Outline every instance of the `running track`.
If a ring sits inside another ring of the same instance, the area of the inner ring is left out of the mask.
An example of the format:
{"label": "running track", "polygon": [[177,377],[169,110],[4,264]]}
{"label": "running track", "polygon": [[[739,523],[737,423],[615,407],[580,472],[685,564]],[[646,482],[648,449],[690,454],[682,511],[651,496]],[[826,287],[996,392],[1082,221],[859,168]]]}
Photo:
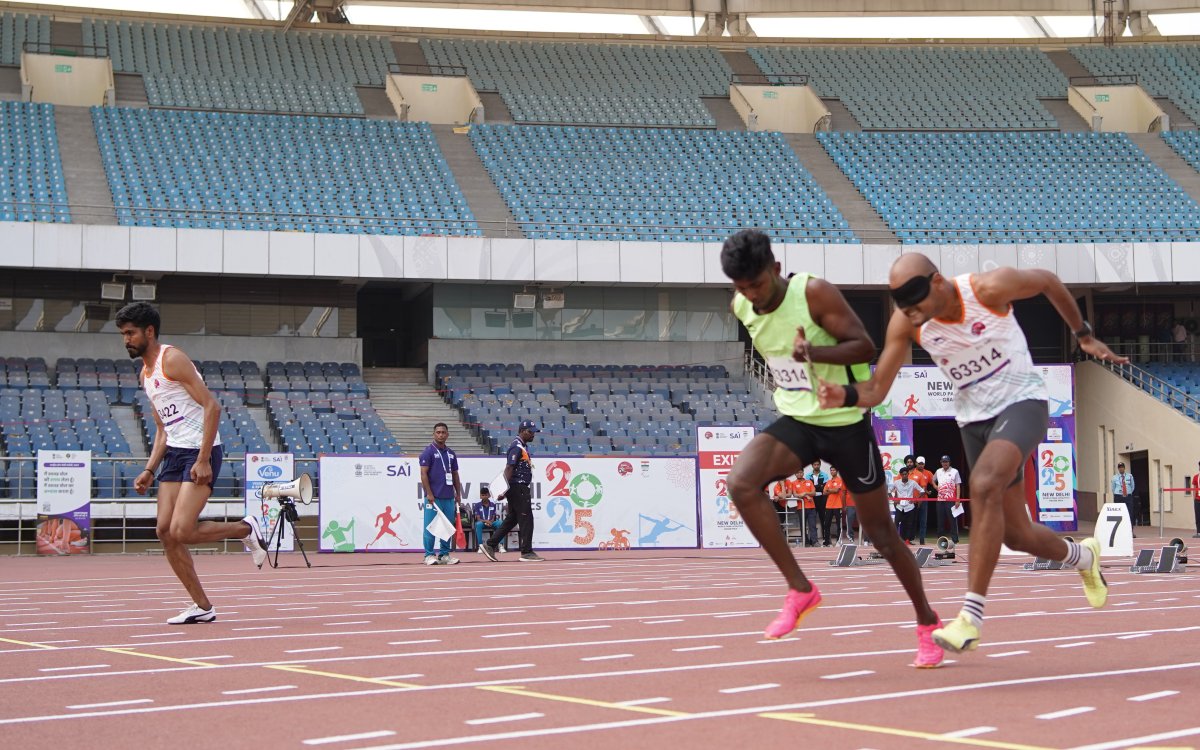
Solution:
{"label": "running track", "polygon": [[[911,608],[887,566],[831,569],[829,550],[796,551],[807,571],[823,587],[824,603],[792,638],[768,643],[760,633],[780,605],[782,582],[761,551],[550,553],[543,564],[519,564],[511,553],[494,564],[471,552],[455,567],[422,567],[419,555],[318,555],[311,571],[290,556],[280,570],[255,570],[245,554],[194,558],[220,616],[213,624],[175,627],[162,623],[187,602],[162,557],[137,556],[55,559],[5,558],[0,566],[0,731],[7,747],[51,747],[67,742],[93,747],[258,746],[273,748],[600,747],[813,747],[881,750],[918,747],[1077,748],[1189,747],[1200,737],[1200,578],[1195,573],[1139,576],[1109,562],[1110,600],[1105,611],[1087,608],[1075,572],[1022,572],[1023,558],[1003,558],[989,595],[983,646],[935,671],[908,667],[916,647]],[[947,619],[956,613],[965,587],[965,563],[922,571],[933,604]]]}

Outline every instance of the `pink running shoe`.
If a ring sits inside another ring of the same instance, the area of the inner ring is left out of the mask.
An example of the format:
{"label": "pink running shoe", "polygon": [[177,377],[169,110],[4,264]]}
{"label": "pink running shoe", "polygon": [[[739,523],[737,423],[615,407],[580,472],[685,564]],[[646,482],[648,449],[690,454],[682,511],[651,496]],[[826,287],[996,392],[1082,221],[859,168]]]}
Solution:
{"label": "pink running shoe", "polygon": [[768,625],[765,631],[765,637],[769,639],[778,639],[784,637],[797,628],[804,617],[818,606],[822,599],[819,589],[814,583],[810,592],[802,592],[795,590],[789,590],[783,607],[778,617]]}
{"label": "pink running shoe", "polygon": [[943,627],[940,617],[936,623],[929,625],[917,625],[918,644],[918,650],[913,666],[920,669],[932,669],[940,667],[944,658],[944,650],[934,642],[932,635],[933,631]]}

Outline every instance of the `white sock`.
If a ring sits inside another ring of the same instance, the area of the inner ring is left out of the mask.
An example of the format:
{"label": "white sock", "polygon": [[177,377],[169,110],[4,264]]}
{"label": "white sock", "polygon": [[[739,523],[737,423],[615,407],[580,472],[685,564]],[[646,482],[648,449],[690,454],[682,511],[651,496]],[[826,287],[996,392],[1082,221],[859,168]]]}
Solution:
{"label": "white sock", "polygon": [[1090,549],[1072,541],[1067,541],[1068,552],[1066,557],[1061,561],[1067,566],[1072,567],[1078,570],[1087,570],[1091,568],[1094,558],[1093,554]]}
{"label": "white sock", "polygon": [[967,592],[961,614],[965,615],[974,626],[980,627],[982,623],[984,609],[986,604],[986,597],[971,592]]}

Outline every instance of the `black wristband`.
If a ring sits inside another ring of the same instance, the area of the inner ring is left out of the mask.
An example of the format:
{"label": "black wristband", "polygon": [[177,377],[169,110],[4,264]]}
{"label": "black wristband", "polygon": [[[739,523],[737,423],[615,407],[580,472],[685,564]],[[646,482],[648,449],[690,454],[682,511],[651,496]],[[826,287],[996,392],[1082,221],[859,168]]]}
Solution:
{"label": "black wristband", "polygon": [[145,467],[141,473],[145,473],[148,472],[153,474],[154,470],[150,468],[146,468]]}
{"label": "black wristband", "polygon": [[845,397],[844,395],[843,407],[853,407],[858,403],[859,395],[856,387],[852,384],[848,384],[844,386]]}
{"label": "black wristband", "polygon": [[1088,321],[1084,320],[1080,329],[1073,332],[1074,337],[1078,340],[1084,338],[1090,337],[1093,335],[1093,331],[1092,327]]}

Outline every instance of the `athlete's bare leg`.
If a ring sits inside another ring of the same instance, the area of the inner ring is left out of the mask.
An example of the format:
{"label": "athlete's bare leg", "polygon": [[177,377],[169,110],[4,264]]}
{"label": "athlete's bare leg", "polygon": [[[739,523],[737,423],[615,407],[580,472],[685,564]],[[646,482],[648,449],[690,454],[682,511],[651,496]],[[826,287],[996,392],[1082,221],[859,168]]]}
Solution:
{"label": "athlete's bare leg", "polygon": [[930,606],[923,588],[922,576],[912,551],[902,540],[889,512],[885,487],[881,486],[867,493],[855,494],[859,523],[878,551],[890,565],[912,602],[916,613],[918,624],[931,625],[938,622],[938,617]]}
{"label": "athlete's bare leg", "polygon": [[731,499],[749,530],[781,572],[791,589],[803,592],[811,591],[812,586],[800,568],[781,528],[774,505],[764,489],[771,482],[796,473],[801,467],[811,463],[811,457],[800,458],[786,445],[770,434],[760,432],[743,450],[728,477],[728,488]]}
{"label": "athlete's bare leg", "polygon": [[194,603],[205,609],[210,609],[212,605],[206,595],[195,571],[192,557],[185,544],[172,537],[171,532],[172,521],[182,483],[174,482],[159,483],[157,498],[157,510],[156,533],[163,546],[164,554],[173,571],[191,597]]}

